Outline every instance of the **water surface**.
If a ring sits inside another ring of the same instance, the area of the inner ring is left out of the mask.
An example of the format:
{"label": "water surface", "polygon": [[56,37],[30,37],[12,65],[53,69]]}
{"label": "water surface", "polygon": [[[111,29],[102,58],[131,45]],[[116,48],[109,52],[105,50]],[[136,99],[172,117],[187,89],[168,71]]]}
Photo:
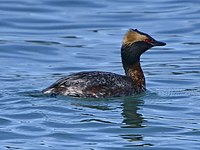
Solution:
{"label": "water surface", "polygon": [[[59,150],[73,149],[78,150],[130,150],[134,149],[141,150],[198,150],[200,141],[200,75],[200,52],[199,48],[200,44],[199,36],[200,32],[200,5],[198,0],[187,1],[155,0],[150,1],[112,0],[103,1],[81,0],[74,1],[66,0],[55,0],[13,1],[0,0],[0,12],[1,16],[0,27],[0,102],[0,149],[8,149],[13,150],[17,149],[24,150],[42,149]],[[146,94],[130,97],[103,99],[86,99],[66,97],[53,98],[42,95],[38,91],[48,86],[57,79],[73,72],[97,70],[114,72],[120,74],[124,74],[121,63],[120,54],[121,43],[124,33],[130,28],[136,28],[151,35],[157,39],[166,42],[168,46],[151,49],[142,56],[142,65],[146,78],[148,90]]]}

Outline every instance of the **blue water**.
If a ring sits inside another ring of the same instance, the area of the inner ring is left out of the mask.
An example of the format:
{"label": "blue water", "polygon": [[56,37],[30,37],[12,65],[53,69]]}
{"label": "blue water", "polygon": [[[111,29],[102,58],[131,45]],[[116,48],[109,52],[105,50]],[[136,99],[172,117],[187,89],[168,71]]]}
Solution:
{"label": "blue water", "polygon": [[[87,0],[34,0],[30,1],[24,0],[0,0],[0,7],[1,18],[0,23],[0,130],[0,149],[7,150],[96,150],[199,150],[200,146],[200,41],[199,37],[200,31],[200,4],[198,0],[185,1],[171,0],[134,0],[103,0],[99,1]],[[120,74],[124,74],[121,63],[120,54],[120,48],[123,35],[131,27],[136,28],[151,35],[157,39],[166,42],[168,46],[151,49],[142,56],[142,64],[147,83],[147,93],[142,95],[122,98],[100,99],[86,99],[66,97],[59,97],[55,98],[47,97],[38,92],[52,83],[59,78],[74,72],[96,70],[114,72]]]}

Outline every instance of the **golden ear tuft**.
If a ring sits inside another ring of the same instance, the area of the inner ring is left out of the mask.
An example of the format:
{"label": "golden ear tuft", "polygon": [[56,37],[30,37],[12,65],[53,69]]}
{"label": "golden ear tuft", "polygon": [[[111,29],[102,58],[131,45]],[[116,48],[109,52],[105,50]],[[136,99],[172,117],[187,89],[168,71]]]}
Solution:
{"label": "golden ear tuft", "polygon": [[123,45],[129,45],[133,43],[138,41],[142,41],[146,39],[146,36],[139,33],[137,29],[133,30],[135,29],[129,29],[125,35],[122,42]]}

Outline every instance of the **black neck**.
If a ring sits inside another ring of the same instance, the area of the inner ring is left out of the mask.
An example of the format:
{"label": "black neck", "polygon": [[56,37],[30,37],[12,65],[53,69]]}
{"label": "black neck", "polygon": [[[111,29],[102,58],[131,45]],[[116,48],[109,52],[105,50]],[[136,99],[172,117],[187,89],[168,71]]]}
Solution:
{"label": "black neck", "polygon": [[130,45],[131,46],[127,45],[129,46],[122,46],[121,53],[123,67],[125,71],[126,76],[131,78],[134,84],[135,85],[142,88],[145,87],[145,80],[144,76],[140,63],[140,57],[143,52],[147,50],[146,49],[142,51],[142,50],[137,47],[137,44],[136,46]]}

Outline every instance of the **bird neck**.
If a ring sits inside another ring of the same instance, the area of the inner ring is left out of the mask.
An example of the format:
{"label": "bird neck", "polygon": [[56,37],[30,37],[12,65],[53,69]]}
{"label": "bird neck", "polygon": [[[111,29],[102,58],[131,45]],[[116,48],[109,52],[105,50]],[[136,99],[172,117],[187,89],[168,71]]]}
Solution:
{"label": "bird neck", "polygon": [[137,62],[131,65],[124,65],[124,68],[126,76],[132,79],[133,83],[133,85],[134,85],[136,89],[141,90],[141,89],[145,89],[146,85],[145,84],[145,79],[140,63],[140,61],[137,61]]}

